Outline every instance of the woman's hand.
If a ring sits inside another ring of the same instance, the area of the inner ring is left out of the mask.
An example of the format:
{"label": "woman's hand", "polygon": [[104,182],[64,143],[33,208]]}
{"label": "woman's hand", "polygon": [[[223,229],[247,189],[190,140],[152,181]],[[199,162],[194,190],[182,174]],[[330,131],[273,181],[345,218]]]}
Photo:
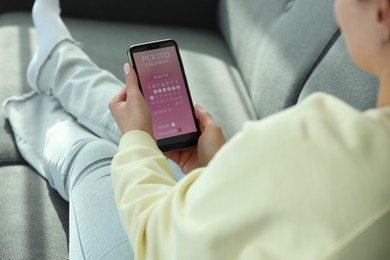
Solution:
{"label": "woman's hand", "polygon": [[192,147],[181,150],[170,152],[165,153],[166,156],[172,160],[177,163],[184,173],[188,173],[193,170],[197,168],[206,166],[220,148],[224,145],[226,141],[221,129],[217,123],[213,119],[209,113],[203,109],[199,105],[195,105],[195,115],[198,120],[201,132],[201,136],[199,138],[197,146]]}
{"label": "woman's hand", "polygon": [[126,84],[124,88],[120,91],[118,95],[113,98],[109,104],[109,108],[122,134],[126,133],[133,130],[140,130],[149,133],[154,139],[151,116],[149,110],[145,101],[139,89],[137,76],[135,72],[127,62],[124,67],[125,78]]}

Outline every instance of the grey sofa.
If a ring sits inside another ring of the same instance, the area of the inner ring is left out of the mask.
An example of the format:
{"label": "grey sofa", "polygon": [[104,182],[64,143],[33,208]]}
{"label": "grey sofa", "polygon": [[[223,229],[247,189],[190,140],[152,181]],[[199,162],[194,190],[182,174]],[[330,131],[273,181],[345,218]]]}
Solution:
{"label": "grey sofa", "polygon": [[[333,15],[333,0],[199,0],[190,2],[177,0],[159,1],[155,0],[135,1],[83,1],[67,0],[62,3],[63,16],[73,36],[83,44],[83,48],[98,65],[110,71],[119,78],[123,78],[122,66],[126,59],[126,51],[130,44],[165,38],[173,38],[179,43],[193,98],[212,114],[221,125],[228,139],[235,134],[247,120],[259,120],[298,103],[313,92],[320,91],[330,93],[344,100],[361,111],[374,106],[377,92],[377,80],[372,76],[362,72],[353,65],[346,51],[343,40]],[[0,153],[0,259],[66,259],[68,247],[68,204],[21,158],[16,147],[12,130],[1,108]],[[25,77],[26,69],[34,51],[35,35],[30,15],[32,0],[21,3],[9,0],[2,0],[0,10],[0,102],[10,96],[29,92]]]}

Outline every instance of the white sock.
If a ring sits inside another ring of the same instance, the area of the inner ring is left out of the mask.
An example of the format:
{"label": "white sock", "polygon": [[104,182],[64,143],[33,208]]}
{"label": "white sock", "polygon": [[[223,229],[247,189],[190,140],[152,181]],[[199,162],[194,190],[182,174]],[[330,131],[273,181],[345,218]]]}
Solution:
{"label": "white sock", "polygon": [[27,81],[31,87],[39,92],[43,92],[47,93],[47,91],[38,89],[37,82],[41,67],[48,57],[55,46],[62,41],[68,39],[73,40],[71,35],[60,16],[60,11],[59,0],[36,0],[33,7],[32,14],[33,21],[37,32],[37,49],[28,67],[27,74]]}

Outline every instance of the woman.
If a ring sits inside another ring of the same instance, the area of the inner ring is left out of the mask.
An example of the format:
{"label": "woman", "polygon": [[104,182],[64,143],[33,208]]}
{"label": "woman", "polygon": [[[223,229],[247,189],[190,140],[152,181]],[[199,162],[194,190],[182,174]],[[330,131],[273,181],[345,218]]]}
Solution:
{"label": "woman", "polygon": [[136,74],[125,64],[126,86],[110,104],[111,111],[123,135],[119,145],[119,151],[113,160],[112,174],[117,203],[124,227],[134,248],[137,259],[310,259],[336,258],[361,259],[386,259],[390,257],[390,251],[387,247],[390,230],[390,90],[390,0],[337,0],[335,6],[337,19],[344,34],[348,49],[355,63],[363,69],[380,77],[380,90],[376,109],[361,113],[333,97],[322,94],[314,95],[298,106],[259,122],[250,123],[214,156],[205,151],[217,152],[223,142],[212,143],[212,140],[223,140],[219,129],[205,126],[197,147],[192,152],[196,158],[187,155],[188,151],[177,152],[169,156],[190,173],[179,183],[175,184],[163,155],[156,146],[152,133],[149,113],[138,89]]}
{"label": "woman", "polygon": [[[18,140],[18,146],[26,159],[70,202],[70,258],[118,259],[131,257],[131,249],[126,237],[127,233],[137,259],[259,259],[263,258],[312,259],[339,257],[355,259],[361,256],[372,259],[375,255],[388,256],[387,239],[382,239],[389,231],[389,200],[390,108],[390,97],[386,71],[388,67],[390,6],[388,0],[336,0],[336,13],[350,52],[355,62],[362,68],[379,76],[381,83],[377,109],[360,113],[335,98],[321,94],[314,95],[298,106],[259,122],[250,123],[236,136],[220,149],[224,142],[223,135],[208,113],[198,106],[195,110],[202,129],[202,134],[197,147],[168,154],[188,175],[177,183],[173,179],[180,180],[180,171],[158,150],[152,137],[150,116],[137,85],[136,75],[129,65],[125,65],[126,88],[120,90],[121,83],[110,74],[97,68],[77,46],[59,17],[58,1],[37,0],[34,6],[33,15],[38,34],[38,50],[29,66],[28,77],[30,85],[39,92],[52,95],[48,96],[34,94],[19,101],[8,101],[6,110]],[[125,232],[121,228],[115,209],[110,177],[110,166],[118,209]],[[119,129],[116,126],[106,107],[96,104],[94,100],[108,103]],[[81,97],[85,101],[81,104],[73,103]],[[120,138],[119,153],[116,145]],[[111,167],[111,157],[116,154]],[[97,85],[100,91],[92,91]]]}

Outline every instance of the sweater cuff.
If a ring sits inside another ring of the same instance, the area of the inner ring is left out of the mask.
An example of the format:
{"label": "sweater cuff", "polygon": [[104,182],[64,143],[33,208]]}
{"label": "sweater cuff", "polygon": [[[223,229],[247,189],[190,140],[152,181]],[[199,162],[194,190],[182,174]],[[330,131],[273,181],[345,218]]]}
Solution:
{"label": "sweater cuff", "polygon": [[129,132],[122,136],[122,137],[119,144],[119,149],[120,151],[125,149],[129,147],[146,146],[152,149],[153,149],[157,150],[161,152],[157,145],[155,140],[150,136],[150,134],[144,131],[138,130],[134,130]]}

